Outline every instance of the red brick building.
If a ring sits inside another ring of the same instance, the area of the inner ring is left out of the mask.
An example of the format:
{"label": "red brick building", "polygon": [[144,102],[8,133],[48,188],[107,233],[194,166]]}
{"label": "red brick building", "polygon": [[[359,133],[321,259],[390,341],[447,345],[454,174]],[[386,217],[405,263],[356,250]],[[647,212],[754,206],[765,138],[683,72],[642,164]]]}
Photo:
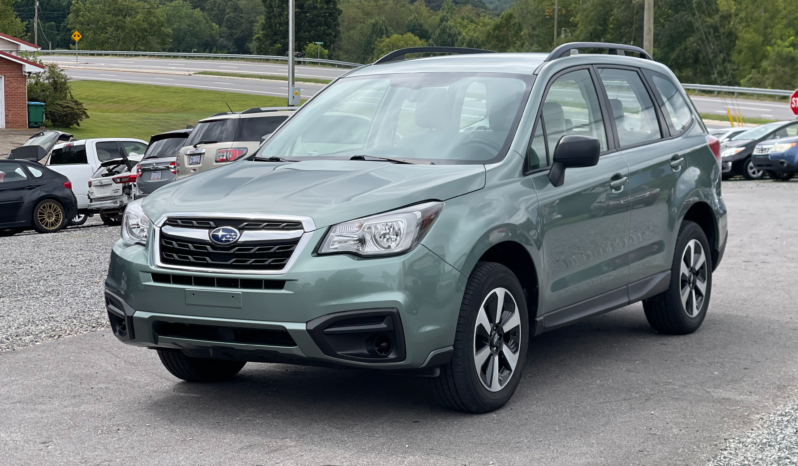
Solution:
{"label": "red brick building", "polygon": [[24,59],[15,54],[21,51],[34,51],[39,49],[35,45],[0,33],[0,128],[19,129],[27,128],[27,76],[32,73],[40,73],[44,70],[43,66]]}

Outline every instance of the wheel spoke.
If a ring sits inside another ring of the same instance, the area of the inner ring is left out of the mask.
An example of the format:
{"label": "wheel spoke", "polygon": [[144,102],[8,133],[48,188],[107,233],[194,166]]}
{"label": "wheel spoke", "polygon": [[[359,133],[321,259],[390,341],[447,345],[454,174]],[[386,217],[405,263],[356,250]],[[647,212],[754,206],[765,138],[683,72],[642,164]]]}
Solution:
{"label": "wheel spoke", "polygon": [[492,329],[492,325],[487,315],[484,305],[480,310],[477,317],[477,327],[482,326],[487,335],[490,335]]}
{"label": "wheel spoke", "polygon": [[511,371],[514,371],[518,362],[519,354],[513,353],[507,345],[503,345],[502,352],[507,361]]}
{"label": "wheel spoke", "polygon": [[485,345],[483,348],[475,353],[475,366],[478,374],[482,374],[482,368],[485,362],[491,354],[489,345]]}
{"label": "wheel spoke", "polygon": [[695,290],[692,288],[690,292],[691,304],[692,302],[691,311],[693,311],[688,314],[692,317],[696,316],[698,312],[696,308],[697,301],[696,300]]}
{"label": "wheel spoke", "polygon": [[694,269],[697,271],[701,269],[701,268],[705,263],[705,256],[704,252],[702,248],[699,248],[697,254],[698,255],[695,261]]}
{"label": "wheel spoke", "polygon": [[697,276],[696,279],[695,284],[702,298],[706,296],[706,281]]}
{"label": "wheel spoke", "polygon": [[496,313],[496,317],[491,321],[497,324],[500,323],[502,312],[503,312],[505,296],[506,293],[504,289],[500,288],[495,290],[498,298]]}
{"label": "wheel spoke", "polygon": [[681,292],[681,300],[685,310],[689,315],[688,303],[691,289],[689,285],[686,285],[682,287]]}
{"label": "wheel spoke", "polygon": [[517,309],[508,316],[501,325],[504,332],[506,333],[520,325],[520,321],[519,310]]}
{"label": "wheel spoke", "polygon": [[489,369],[488,370],[490,375],[490,379],[488,384],[490,388],[498,388],[499,382],[499,359],[498,355],[492,355]]}
{"label": "wheel spoke", "polygon": [[688,260],[687,264],[688,268],[692,268],[694,263],[694,252],[693,241],[689,242],[686,249],[685,256]]}

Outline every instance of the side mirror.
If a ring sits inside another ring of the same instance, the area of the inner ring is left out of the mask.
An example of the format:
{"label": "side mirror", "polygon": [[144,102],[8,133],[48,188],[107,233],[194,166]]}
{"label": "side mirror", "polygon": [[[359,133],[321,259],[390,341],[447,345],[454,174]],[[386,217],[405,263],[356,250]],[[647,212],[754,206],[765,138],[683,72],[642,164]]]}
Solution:
{"label": "side mirror", "polygon": [[565,168],[589,167],[597,165],[600,154],[600,144],[598,139],[586,136],[568,135],[562,137],[559,141],[554,152],[553,163],[549,175],[549,179],[554,187],[559,187],[564,183]]}

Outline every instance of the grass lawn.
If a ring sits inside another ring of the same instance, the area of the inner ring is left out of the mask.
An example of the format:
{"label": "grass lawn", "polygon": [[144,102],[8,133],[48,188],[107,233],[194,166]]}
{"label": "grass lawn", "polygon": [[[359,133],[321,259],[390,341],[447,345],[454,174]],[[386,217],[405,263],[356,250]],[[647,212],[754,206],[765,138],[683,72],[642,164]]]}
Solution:
{"label": "grass lawn", "polygon": [[75,97],[85,105],[90,118],[83,121],[80,127],[66,128],[50,128],[71,132],[77,139],[107,137],[133,137],[148,141],[150,136],[166,131],[184,128],[188,125],[195,125],[198,120],[216,113],[228,111],[226,102],[235,112],[255,107],[286,106],[286,98],[161,86],[94,81],[75,81],[70,83]]}
{"label": "grass lawn", "polygon": [[[240,73],[235,73],[211,71],[202,71],[194,74],[200,75],[247,78],[254,79],[260,79],[282,81],[288,81],[288,76]],[[301,82],[321,84],[327,84],[332,81],[327,79],[306,78],[296,77],[294,82]]]}

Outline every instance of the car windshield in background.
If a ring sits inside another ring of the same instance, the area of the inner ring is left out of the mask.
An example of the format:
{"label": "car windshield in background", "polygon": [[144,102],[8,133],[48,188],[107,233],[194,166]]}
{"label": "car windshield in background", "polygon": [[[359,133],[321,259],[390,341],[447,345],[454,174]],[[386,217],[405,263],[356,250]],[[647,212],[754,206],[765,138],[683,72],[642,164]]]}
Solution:
{"label": "car windshield in background", "polygon": [[23,145],[26,146],[37,146],[46,147],[56,141],[58,137],[59,133],[55,132],[43,132],[35,135],[26,141]]}
{"label": "car windshield in background", "polygon": [[345,78],[316,97],[266,142],[256,157],[296,159],[315,158],[348,159],[354,156],[388,157],[409,160],[417,159],[437,163],[485,163],[502,157],[507,149],[532,83],[533,77],[488,73],[415,73]]}
{"label": "car windshield in background", "polygon": [[208,142],[212,141],[217,142],[230,142],[234,141],[237,119],[225,119],[223,120],[216,120],[204,122],[199,122],[193,130],[185,144],[187,146],[192,146],[204,141]]}
{"label": "car windshield in background", "polygon": [[178,155],[180,149],[188,144],[185,137],[174,137],[172,138],[168,138],[157,140],[149,145],[144,157],[143,160],[158,158],[174,157]]}
{"label": "car windshield in background", "polygon": [[287,116],[275,116],[271,117],[247,118],[240,118],[238,126],[238,134],[234,141],[261,141],[266,136],[274,132],[280,124],[282,124],[287,118]]}
{"label": "car windshield in background", "polygon": [[731,140],[754,140],[758,139],[762,137],[781,126],[781,123],[772,123],[756,127],[746,131],[736,136],[731,138]]}

